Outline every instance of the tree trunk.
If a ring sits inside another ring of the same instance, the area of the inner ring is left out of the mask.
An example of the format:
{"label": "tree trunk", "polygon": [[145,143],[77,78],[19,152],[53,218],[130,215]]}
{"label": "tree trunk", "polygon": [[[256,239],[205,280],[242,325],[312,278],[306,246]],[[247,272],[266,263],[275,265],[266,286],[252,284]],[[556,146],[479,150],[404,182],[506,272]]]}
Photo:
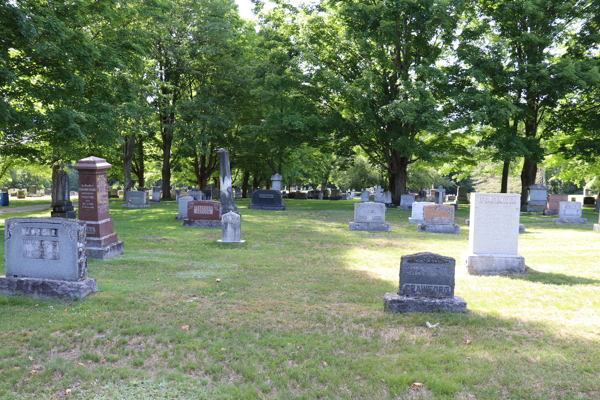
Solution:
{"label": "tree trunk", "polygon": [[406,193],[406,185],[408,172],[407,171],[409,163],[409,157],[402,156],[398,151],[392,149],[391,153],[390,164],[388,169],[390,190],[392,193],[392,201],[397,207],[400,203],[400,199],[401,195]]}
{"label": "tree trunk", "polygon": [[136,134],[133,134],[125,136],[124,147],[124,192],[131,191],[132,185],[132,180],[131,176],[132,168],[132,162],[135,148],[136,138]]}
{"label": "tree trunk", "polygon": [[172,141],[173,136],[170,130],[171,126],[168,126],[163,129],[163,160],[162,177],[162,181],[163,199],[170,199],[170,188],[171,168],[170,161]]}
{"label": "tree trunk", "polygon": [[501,182],[501,186],[500,193],[507,193],[508,187],[508,177],[509,173],[510,161],[509,160],[505,160],[503,164],[502,178]]}
{"label": "tree trunk", "polygon": [[257,189],[259,184],[260,184],[260,179],[258,175],[259,174],[253,174],[252,183],[252,187],[253,189]]}
{"label": "tree trunk", "polygon": [[529,159],[525,157],[523,168],[521,174],[522,191],[521,194],[521,205],[527,205],[528,186],[535,184],[535,181],[537,173],[537,164],[533,162]]}
{"label": "tree trunk", "polygon": [[246,170],[243,175],[242,192],[242,197],[247,199],[249,181],[250,173],[248,170]]}
{"label": "tree trunk", "polygon": [[132,169],[133,173],[137,176],[138,180],[138,187],[144,187],[145,181],[144,172],[145,174],[144,155],[144,149],[143,145],[144,141],[144,136],[137,136],[137,156],[135,160],[133,160]]}

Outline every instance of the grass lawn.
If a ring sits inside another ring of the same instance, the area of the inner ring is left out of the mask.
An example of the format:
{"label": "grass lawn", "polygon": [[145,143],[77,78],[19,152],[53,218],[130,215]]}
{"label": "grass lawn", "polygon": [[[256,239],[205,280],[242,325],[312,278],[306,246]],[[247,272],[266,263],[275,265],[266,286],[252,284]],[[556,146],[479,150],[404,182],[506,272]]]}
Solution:
{"label": "grass lawn", "polygon": [[[600,234],[591,231],[599,215],[586,208],[587,225],[554,225],[551,218],[529,213],[521,217],[527,232],[520,235],[519,253],[525,257],[528,273],[514,276],[471,276],[457,263],[468,242],[467,207],[457,211],[460,235],[417,233],[415,225],[406,222],[410,212],[389,208],[385,219],[393,225],[391,233],[348,232],[347,224],[353,215],[353,201],[286,200],[286,211],[248,210],[249,200],[236,201],[242,217],[242,245],[217,244],[219,229],[185,228],[175,219],[177,204],[154,205],[146,209],[123,209],[118,202],[109,203],[115,231],[125,243],[125,254],[108,260],[89,260],[89,276],[97,279],[99,292],[83,300],[71,302],[0,296],[0,399],[282,399],[600,399]],[[456,258],[456,294],[468,301],[468,314],[384,314],[383,294],[397,291],[400,255],[428,251]],[[28,212],[18,216],[49,216],[49,212]],[[3,219],[18,215],[4,213]],[[428,329],[426,322],[439,325]]]}
{"label": "grass lawn", "polygon": [[46,204],[51,208],[51,196],[44,197],[40,197],[20,199],[16,197],[9,197],[9,205],[0,207],[0,210],[3,210],[9,208],[28,206]]}

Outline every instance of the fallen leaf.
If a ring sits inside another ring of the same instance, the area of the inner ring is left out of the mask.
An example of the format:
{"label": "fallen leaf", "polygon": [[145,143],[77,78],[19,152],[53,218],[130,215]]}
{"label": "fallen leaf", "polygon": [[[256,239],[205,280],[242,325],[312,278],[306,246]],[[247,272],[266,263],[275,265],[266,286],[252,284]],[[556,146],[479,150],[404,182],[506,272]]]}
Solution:
{"label": "fallen leaf", "polygon": [[221,281],[218,277],[216,280],[216,282],[220,282]]}
{"label": "fallen leaf", "polygon": [[20,370],[20,367],[14,367],[11,369],[16,370]]}
{"label": "fallen leaf", "polygon": [[65,395],[67,395],[71,393],[71,389],[66,389],[65,391]]}
{"label": "fallen leaf", "polygon": [[85,366],[85,364],[83,363],[77,363],[78,366]]}
{"label": "fallen leaf", "polygon": [[327,365],[328,367],[328,363],[325,361],[320,362],[322,363],[322,365],[326,367]]}
{"label": "fallen leaf", "polygon": [[472,341],[468,339],[464,341],[465,346],[466,345],[469,345],[471,342]]}
{"label": "fallen leaf", "polygon": [[35,370],[31,370],[30,372],[31,374],[35,374],[39,371]]}
{"label": "fallen leaf", "polygon": [[412,388],[420,389],[423,385],[424,384],[417,382],[415,382],[411,384]]}
{"label": "fallen leaf", "polygon": [[102,360],[98,363],[103,364],[105,363],[105,360]]}
{"label": "fallen leaf", "polygon": [[297,346],[297,349],[303,349],[303,346]]}
{"label": "fallen leaf", "polygon": [[219,350],[223,351],[226,351],[226,348],[222,348]]}
{"label": "fallen leaf", "polygon": [[182,329],[186,331],[190,330],[189,329],[189,325],[183,325],[185,326],[181,326],[181,330]]}
{"label": "fallen leaf", "polygon": [[65,309],[64,312],[68,312],[68,309]]}

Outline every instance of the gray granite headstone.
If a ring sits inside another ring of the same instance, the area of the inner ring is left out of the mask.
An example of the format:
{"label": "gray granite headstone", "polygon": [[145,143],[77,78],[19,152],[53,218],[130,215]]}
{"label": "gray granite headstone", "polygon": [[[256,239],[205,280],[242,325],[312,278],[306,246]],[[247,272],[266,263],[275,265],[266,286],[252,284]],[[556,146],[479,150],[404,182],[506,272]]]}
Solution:
{"label": "gray granite headstone", "polygon": [[354,221],[349,222],[349,231],[387,231],[391,230],[391,225],[385,222],[385,216],[386,208],[384,203],[367,202],[369,203],[354,203]]}
{"label": "gray granite headstone", "polygon": [[125,193],[125,202],[121,207],[138,208],[145,208],[150,206],[147,203],[147,196],[145,192],[141,191],[129,191]]}
{"label": "gray granite headstone", "polygon": [[362,191],[360,195],[360,201],[361,203],[365,203],[369,202],[369,193],[366,191]]}
{"label": "gray granite headstone", "polygon": [[223,215],[221,219],[221,240],[218,240],[218,242],[225,243],[242,243],[245,241],[241,240],[241,219],[240,215],[233,212],[228,213]]}
{"label": "gray granite headstone", "polygon": [[69,190],[70,184],[68,175],[62,168],[62,163],[60,168],[56,177],[56,181],[53,187],[53,199],[51,217],[60,218],[65,218],[76,219],[76,212],[73,208],[72,203],[70,200],[70,195]]}
{"label": "gray granite headstone", "polygon": [[152,199],[151,201],[155,203],[160,203],[160,199],[161,191],[160,187],[153,187],[152,192],[151,199]]}
{"label": "gray granite headstone", "polygon": [[413,203],[415,202],[415,196],[411,194],[402,194],[400,200],[400,205],[397,209],[408,210],[412,210]]}
{"label": "gray granite headstone", "polygon": [[283,176],[277,173],[271,176],[272,186],[271,186],[273,191],[274,190],[280,191],[281,189],[281,181],[283,180]]}
{"label": "gray granite headstone", "polygon": [[4,243],[5,247],[4,263],[5,267],[5,276],[0,277],[0,293],[7,294],[20,294],[32,297],[53,298],[85,297],[89,293],[96,291],[95,279],[88,278],[87,273],[86,242],[86,222],[81,220],[57,218],[11,218],[5,221]]}
{"label": "gray granite headstone", "polygon": [[587,224],[587,218],[581,218],[581,203],[575,202],[561,201],[559,204],[559,218],[554,218],[552,222],[559,224]]}
{"label": "gray granite headstone", "polygon": [[187,218],[188,216],[188,202],[192,201],[195,199],[191,196],[180,196],[178,200],[179,212],[176,218],[178,220],[183,220]]}

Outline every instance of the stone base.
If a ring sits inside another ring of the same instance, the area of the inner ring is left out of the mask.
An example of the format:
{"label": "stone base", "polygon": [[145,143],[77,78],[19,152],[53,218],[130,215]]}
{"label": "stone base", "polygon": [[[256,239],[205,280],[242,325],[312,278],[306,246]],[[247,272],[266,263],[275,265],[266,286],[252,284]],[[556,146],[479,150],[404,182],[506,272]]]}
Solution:
{"label": "stone base", "polygon": [[386,293],[384,296],[384,310],[392,313],[405,312],[433,312],[440,311],[463,312],[467,312],[467,304],[465,300],[460,297],[456,296],[449,298],[439,298],[413,297],[402,295],[395,293]]}
{"label": "stone base", "polygon": [[547,209],[546,206],[547,205],[534,205],[528,204],[526,205],[522,205],[521,207],[521,211],[526,212],[535,212],[542,213]]}
{"label": "stone base", "polygon": [[398,206],[397,209],[406,210],[412,210],[412,206]]}
{"label": "stone base", "polygon": [[423,219],[420,219],[409,217],[408,220],[409,223],[417,224],[421,224],[423,223]]}
{"label": "stone base", "polygon": [[348,231],[391,231],[391,226],[389,223],[381,222],[349,222],[348,227]]}
{"label": "stone base", "polygon": [[525,262],[523,256],[515,255],[493,254],[473,254],[463,253],[461,256],[461,264],[467,266],[467,271],[471,274],[502,275],[516,273],[523,273],[525,270]]}
{"label": "stone base", "polygon": [[120,255],[124,253],[124,241],[117,241],[103,247],[96,247],[86,246],[86,252],[87,258],[100,259],[106,259],[115,256]]}
{"label": "stone base", "polygon": [[129,204],[122,204],[121,207],[130,208],[146,208],[150,206],[147,204],[143,205]]}
{"label": "stone base", "polygon": [[230,242],[232,241],[223,241],[219,239],[220,240],[217,240],[218,243],[231,244],[240,244],[245,243],[245,240],[236,241]]}
{"label": "stone base", "polygon": [[33,278],[12,278],[4,276],[0,276],[0,293],[7,295],[20,295],[30,297],[46,299],[59,299],[84,298],[89,294],[97,291],[96,278],[89,278],[79,281],[71,281]]}
{"label": "stone base", "polygon": [[150,200],[149,203],[152,204],[160,204],[160,201],[156,201]]}
{"label": "stone base", "polygon": [[557,224],[587,224],[588,221],[587,218],[566,217],[565,217],[562,217],[558,218],[553,218],[553,222]]}
{"label": "stone base", "polygon": [[460,226],[456,224],[426,224],[422,223],[417,225],[417,232],[440,233],[456,234],[460,233]]}
{"label": "stone base", "polygon": [[266,206],[252,205],[252,204],[248,206],[248,209],[254,209],[269,210],[280,211],[285,210],[285,206]]}
{"label": "stone base", "polygon": [[76,211],[72,210],[74,211],[58,212],[51,212],[51,217],[55,218],[59,218],[76,219]]}
{"label": "stone base", "polygon": [[557,209],[546,209],[545,211],[544,209],[543,215],[550,216],[558,215],[559,214],[559,210]]}
{"label": "stone base", "polygon": [[594,224],[593,227],[593,231],[596,232],[600,232],[600,224]]}
{"label": "stone base", "polygon": [[222,225],[220,220],[202,220],[184,219],[183,222],[183,226],[186,227],[193,227],[214,228],[220,228]]}

